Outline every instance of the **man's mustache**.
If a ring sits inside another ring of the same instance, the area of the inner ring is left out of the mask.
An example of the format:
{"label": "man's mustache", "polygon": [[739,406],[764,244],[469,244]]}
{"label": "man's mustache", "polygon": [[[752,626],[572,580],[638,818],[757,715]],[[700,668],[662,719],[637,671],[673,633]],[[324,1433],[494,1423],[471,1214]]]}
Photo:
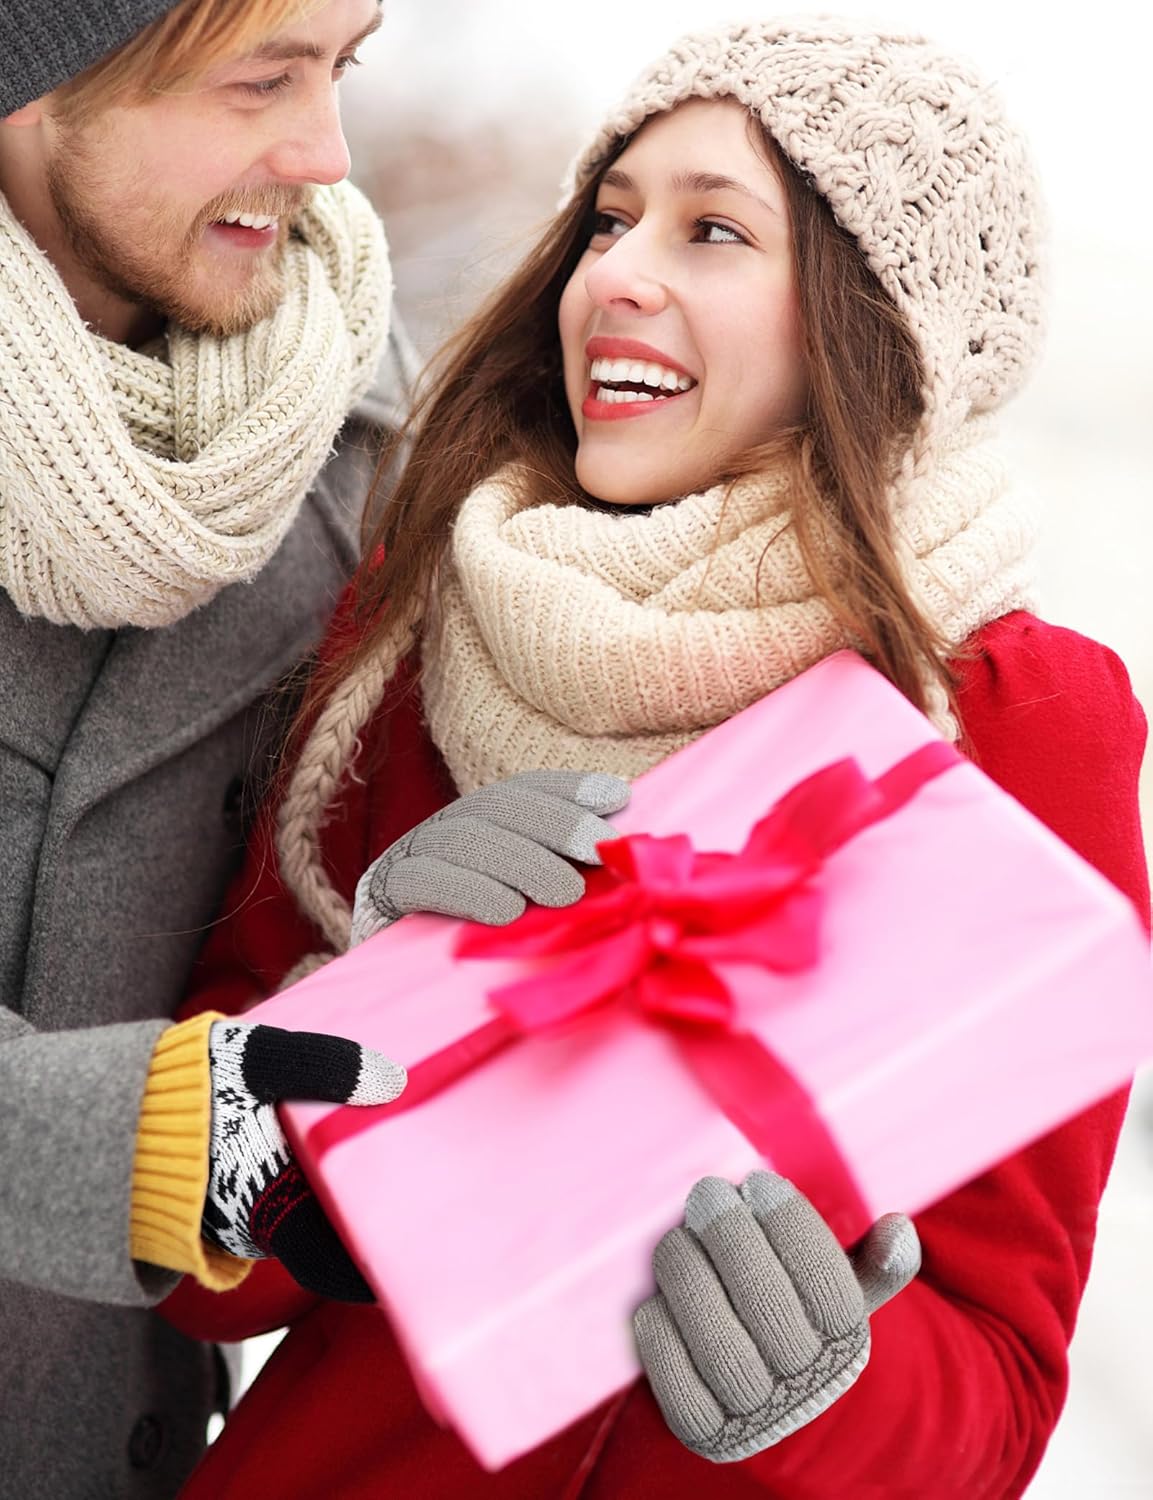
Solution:
{"label": "man's mustache", "polygon": [[270,188],[259,191],[237,192],[222,195],[208,204],[198,217],[195,228],[198,231],[231,216],[242,214],[271,217],[290,222],[298,218],[308,205],[313,195],[310,189],[283,189]]}

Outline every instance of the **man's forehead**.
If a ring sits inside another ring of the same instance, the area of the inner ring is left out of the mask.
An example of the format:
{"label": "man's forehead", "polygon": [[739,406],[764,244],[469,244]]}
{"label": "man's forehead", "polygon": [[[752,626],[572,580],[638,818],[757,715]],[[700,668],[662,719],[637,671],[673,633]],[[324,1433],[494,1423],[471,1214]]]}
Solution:
{"label": "man's forehead", "polygon": [[[327,45],[312,35],[307,35],[307,27],[287,27],[253,49],[246,56],[246,60],[261,61],[323,60],[329,56],[334,45],[344,49],[354,49],[379,29],[383,21],[382,0],[375,0],[374,11],[370,18],[351,35],[328,39]],[[329,7],[323,7],[310,18],[314,20]]]}

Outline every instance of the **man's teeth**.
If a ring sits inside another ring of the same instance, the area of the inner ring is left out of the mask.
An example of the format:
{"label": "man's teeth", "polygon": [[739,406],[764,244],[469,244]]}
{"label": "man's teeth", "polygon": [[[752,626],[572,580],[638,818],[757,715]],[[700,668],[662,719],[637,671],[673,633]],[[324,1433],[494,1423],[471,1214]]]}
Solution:
{"label": "man's teeth", "polygon": [[228,225],[237,225],[258,230],[264,230],[274,227],[278,222],[277,217],[242,213],[226,216],[221,222]]}
{"label": "man's teeth", "polygon": [[598,386],[597,399],[608,401],[647,401],[655,398],[647,391],[612,390],[612,386],[625,383],[647,386],[656,392],[677,394],[689,390],[695,383],[690,377],[663,365],[623,359],[598,358],[592,361],[590,367],[590,380]]}

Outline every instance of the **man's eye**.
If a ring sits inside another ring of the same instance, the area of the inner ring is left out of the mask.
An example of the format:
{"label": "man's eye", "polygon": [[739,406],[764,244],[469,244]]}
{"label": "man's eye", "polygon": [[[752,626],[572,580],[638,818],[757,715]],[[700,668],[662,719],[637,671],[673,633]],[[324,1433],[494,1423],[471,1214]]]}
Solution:
{"label": "man's eye", "polygon": [[245,92],[260,97],[267,97],[275,94],[290,86],[291,78],[287,73],[271,79],[254,82],[246,82],[239,85]]}

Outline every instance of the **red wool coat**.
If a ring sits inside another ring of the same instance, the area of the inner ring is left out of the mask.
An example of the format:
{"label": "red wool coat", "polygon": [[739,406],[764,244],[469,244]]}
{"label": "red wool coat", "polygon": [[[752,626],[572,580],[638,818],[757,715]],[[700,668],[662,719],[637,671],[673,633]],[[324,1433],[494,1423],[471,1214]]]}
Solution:
{"label": "red wool coat", "polygon": [[[1065,1398],[1067,1349],[1090,1262],[1097,1211],[1126,1103],[1118,1093],[919,1216],[925,1266],[918,1280],[873,1318],[873,1357],[857,1384],[817,1420],[764,1453],[733,1465],[714,1465],[693,1455],[669,1434],[644,1381],[635,1384],[623,1405],[605,1407],[493,1476],[480,1469],[459,1441],[426,1417],[384,1317],[375,1310],[324,1303],[295,1287],[276,1263],[262,1262],[240,1290],[215,1297],[186,1282],[168,1302],[168,1316],[184,1330],[205,1338],[236,1339],[285,1324],[293,1325],[184,1492],[185,1500],[377,1500],[383,1496],[542,1500],[546,1497],[827,1500],[957,1497],[997,1500],[1020,1495],[1040,1459]],[[1148,921],[1148,882],[1138,820],[1137,782],[1146,726],[1120,661],[1096,643],[1019,613],[983,630],[961,672],[960,708],[971,751],[985,770],[1126,892]],[[410,692],[381,709],[366,740],[368,777],[347,786],[338,814],[325,831],[325,857],[339,887],[349,896],[371,858],[453,795],[452,783],[421,726],[418,696]],[[203,961],[192,1005],[235,1011],[266,993],[318,939],[277,882],[266,820]],[[462,1226],[462,1253],[467,1259],[467,1235],[484,1226]],[[1086,995],[1086,1029],[1092,1031],[1092,995]]]}

